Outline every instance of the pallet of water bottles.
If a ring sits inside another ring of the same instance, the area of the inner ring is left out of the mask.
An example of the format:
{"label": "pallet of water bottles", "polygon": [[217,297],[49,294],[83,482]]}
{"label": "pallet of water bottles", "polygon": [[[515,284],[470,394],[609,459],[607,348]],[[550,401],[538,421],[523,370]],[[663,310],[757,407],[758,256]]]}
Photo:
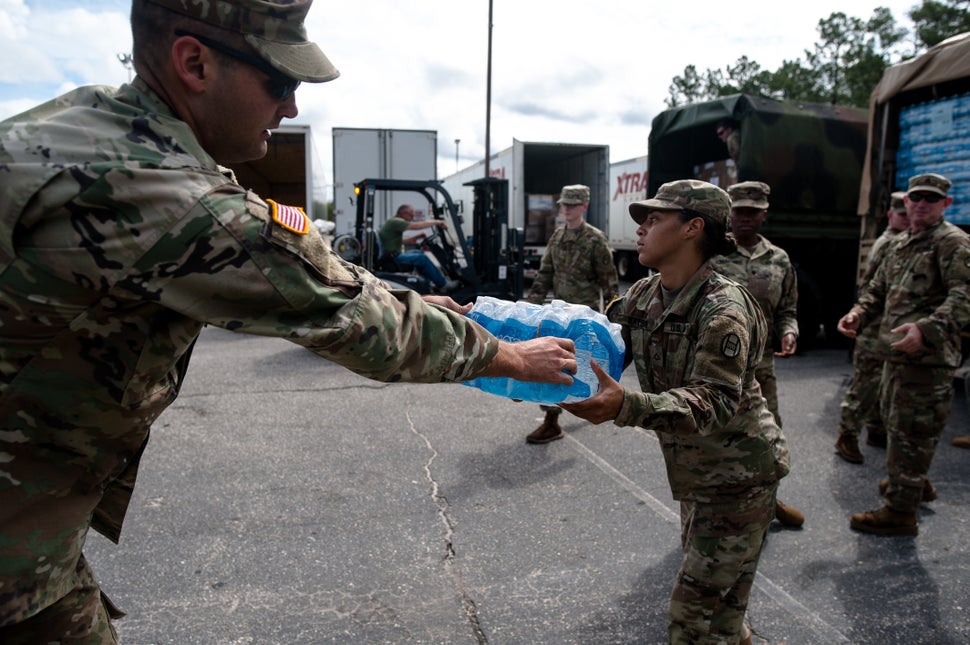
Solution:
{"label": "pallet of water bottles", "polygon": [[945,214],[946,219],[955,224],[970,225],[970,92],[908,106],[900,110],[899,120],[900,134],[896,157],[895,189],[906,190],[910,176],[924,172],[932,172],[944,175],[954,183],[950,192],[955,201]]}

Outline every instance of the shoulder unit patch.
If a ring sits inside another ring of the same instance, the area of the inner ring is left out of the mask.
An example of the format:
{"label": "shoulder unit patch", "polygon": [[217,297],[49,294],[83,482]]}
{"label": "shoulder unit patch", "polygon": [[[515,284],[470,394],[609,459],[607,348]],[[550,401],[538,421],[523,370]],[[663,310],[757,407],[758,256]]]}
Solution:
{"label": "shoulder unit patch", "polygon": [[737,334],[732,332],[724,336],[721,343],[721,351],[724,356],[730,358],[737,357],[740,352],[741,346],[740,338]]}
{"label": "shoulder unit patch", "polygon": [[309,230],[310,222],[303,209],[299,207],[288,206],[279,204],[273,200],[267,198],[266,202],[269,204],[273,221],[288,230],[299,235],[306,235]]}

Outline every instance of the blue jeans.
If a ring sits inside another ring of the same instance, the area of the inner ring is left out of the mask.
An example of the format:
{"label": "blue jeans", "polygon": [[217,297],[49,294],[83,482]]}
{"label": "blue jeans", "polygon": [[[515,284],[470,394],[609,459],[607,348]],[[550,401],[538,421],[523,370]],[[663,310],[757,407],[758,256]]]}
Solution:
{"label": "blue jeans", "polygon": [[439,288],[443,287],[446,283],[446,278],[428,256],[422,251],[418,249],[411,249],[403,252],[395,256],[395,261],[399,264],[408,267],[413,267],[417,269],[421,275],[432,282]]}

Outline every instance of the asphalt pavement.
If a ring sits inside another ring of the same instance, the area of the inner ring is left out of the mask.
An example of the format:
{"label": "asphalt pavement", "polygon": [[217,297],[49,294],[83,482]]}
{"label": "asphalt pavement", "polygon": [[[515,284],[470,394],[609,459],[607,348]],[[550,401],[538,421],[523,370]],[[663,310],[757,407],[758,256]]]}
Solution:
{"label": "asphalt pavement", "polygon": [[[207,329],[197,345],[181,396],[155,424],[119,546],[91,533],[85,551],[106,593],[130,615],[117,624],[123,644],[223,645],[347,643],[430,644],[602,644],[665,643],[668,595],[680,560],[678,506],[671,498],[656,437],[647,431],[604,424],[597,427],[564,413],[565,439],[538,447],[523,441],[543,416],[536,405],[499,398],[462,385],[381,384],[358,377],[287,342]],[[961,386],[930,473],[940,499],[921,507],[918,537],[879,537],[854,533],[847,528],[850,513],[880,506],[877,483],[884,474],[884,451],[864,445],[865,465],[850,465],[833,454],[838,407],[851,367],[846,350],[817,350],[777,362],[781,409],[793,457],[793,473],[781,483],[780,499],[805,511],[807,522],[799,531],[774,526],[764,552],[748,612],[758,643],[798,645],[919,643],[945,645],[970,642],[970,452],[949,445],[953,435],[970,433],[970,413]],[[632,367],[622,376],[625,385],[637,386]]]}

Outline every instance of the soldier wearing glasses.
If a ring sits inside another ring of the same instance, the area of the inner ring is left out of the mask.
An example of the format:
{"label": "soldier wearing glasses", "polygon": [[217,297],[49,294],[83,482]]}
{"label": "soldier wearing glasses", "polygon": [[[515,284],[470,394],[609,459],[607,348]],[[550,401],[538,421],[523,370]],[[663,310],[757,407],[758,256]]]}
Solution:
{"label": "soldier wearing glasses", "polygon": [[911,177],[904,200],[910,223],[909,233],[898,242],[891,257],[885,259],[851,311],[839,321],[838,330],[852,339],[867,322],[880,316],[878,333],[886,355],[882,378],[881,408],[887,431],[887,479],[881,482],[886,504],[875,510],[851,515],[850,527],[856,531],[886,535],[916,535],[918,531],[918,510],[927,482],[927,475],[938,441],[949,417],[953,395],[952,379],[961,361],[960,332],[970,321],[970,236],[943,219],[943,214],[954,198],[948,194],[952,182],[940,174],[927,173]]}
{"label": "soldier wearing glasses", "polygon": [[380,381],[442,382],[492,376],[568,384],[577,369],[572,341],[544,338],[513,344],[501,342],[461,314],[468,311],[446,296],[419,297],[414,291],[390,290],[376,277],[337,258],[300,209],[264,200],[239,185],[225,166],[265,156],[271,130],[298,112],[294,93],[300,82],[325,82],[339,74],[317,45],[307,40],[303,22],[312,0],[133,0],[131,13],[136,79],[120,88],[82,87],[0,123],[0,414],[0,644],[118,642],[111,620],[121,615],[103,594],[82,552],[90,527],[117,542],[152,424],[176,398],[195,342],[206,324],[249,334],[282,337],[361,375]]}

